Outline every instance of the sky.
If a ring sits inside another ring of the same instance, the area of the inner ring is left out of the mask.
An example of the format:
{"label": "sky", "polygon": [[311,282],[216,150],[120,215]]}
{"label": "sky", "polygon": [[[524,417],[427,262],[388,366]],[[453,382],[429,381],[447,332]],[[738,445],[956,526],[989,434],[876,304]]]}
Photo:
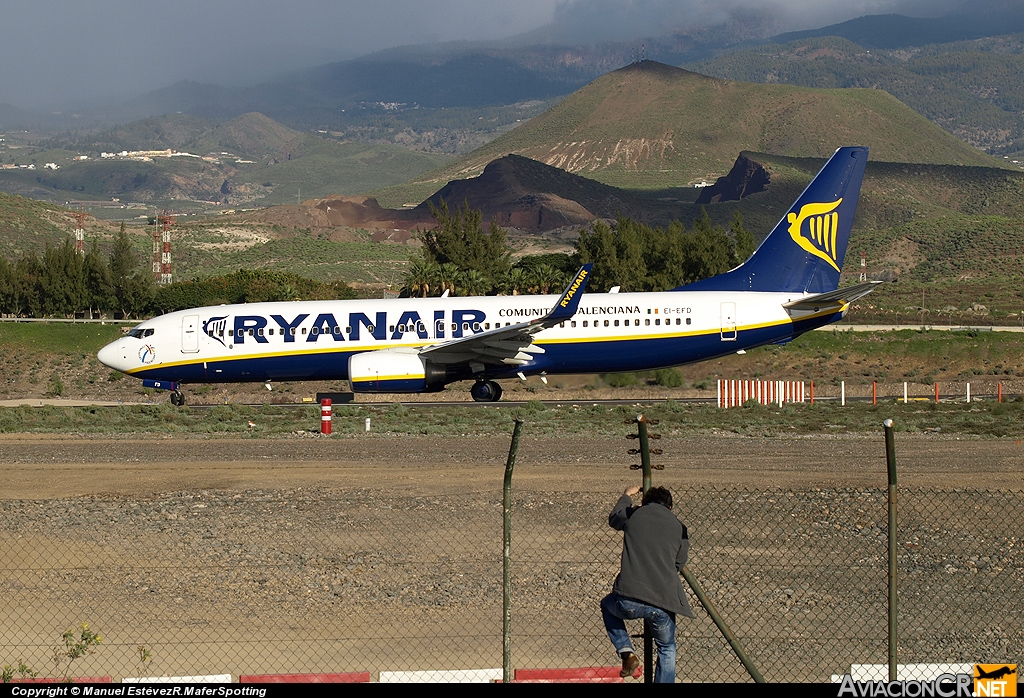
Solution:
{"label": "sky", "polygon": [[31,110],[54,110],[77,104],[82,108],[139,95],[187,79],[224,85],[251,84],[294,69],[343,60],[394,46],[463,40],[504,39],[547,26],[556,29],[548,35],[601,40],[653,36],[677,27],[716,24],[750,8],[777,13],[782,31],[813,28],[867,14],[895,12],[920,16],[939,14],[965,0],[512,0],[232,0],[9,0],[0,9],[0,102]]}

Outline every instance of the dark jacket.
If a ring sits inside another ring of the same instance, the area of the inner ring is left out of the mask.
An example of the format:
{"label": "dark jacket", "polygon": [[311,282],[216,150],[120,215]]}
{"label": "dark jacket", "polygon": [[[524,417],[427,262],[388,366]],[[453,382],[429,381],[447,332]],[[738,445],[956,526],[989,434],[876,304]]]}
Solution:
{"label": "dark jacket", "polygon": [[687,562],[689,543],[687,529],[667,507],[654,503],[634,508],[630,496],[622,495],[609,516],[609,524],[613,529],[624,531],[621,570],[614,584],[614,591],[620,595],[678,614],[693,617],[679,574]]}

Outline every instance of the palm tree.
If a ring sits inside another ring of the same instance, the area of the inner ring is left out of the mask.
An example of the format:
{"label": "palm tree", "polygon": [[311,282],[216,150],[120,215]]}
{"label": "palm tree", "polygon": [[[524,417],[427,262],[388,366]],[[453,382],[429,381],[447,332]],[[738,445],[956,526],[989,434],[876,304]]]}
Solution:
{"label": "palm tree", "polygon": [[456,291],[456,286],[460,281],[461,271],[457,265],[453,263],[445,263],[440,265],[439,269],[438,278],[442,289],[449,291],[449,295],[455,295]]}
{"label": "palm tree", "polygon": [[514,296],[520,295],[523,289],[527,287],[528,283],[528,274],[524,268],[517,266],[512,268],[506,278],[505,285],[505,291]]}
{"label": "palm tree", "polygon": [[429,296],[432,284],[436,287],[436,282],[439,277],[439,266],[435,263],[422,258],[413,261],[406,275],[404,286],[412,296],[423,297]]}
{"label": "palm tree", "polygon": [[466,271],[461,278],[461,295],[472,296],[485,295],[491,288],[491,283],[482,273],[474,269]]}

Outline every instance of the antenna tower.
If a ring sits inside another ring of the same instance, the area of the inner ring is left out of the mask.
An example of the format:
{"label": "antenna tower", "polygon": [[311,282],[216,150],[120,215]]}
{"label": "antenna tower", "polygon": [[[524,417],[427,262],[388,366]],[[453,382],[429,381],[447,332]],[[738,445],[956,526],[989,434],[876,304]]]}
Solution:
{"label": "antenna tower", "polygon": [[82,211],[77,211],[72,213],[73,216],[76,222],[76,226],[74,231],[75,237],[75,249],[78,254],[84,256],[85,252],[84,247],[84,220],[87,214]]}
{"label": "antenna tower", "polygon": [[860,275],[859,280],[862,282],[867,281],[867,269],[865,252],[863,250],[861,253]]}
{"label": "antenna tower", "polygon": [[157,224],[153,234],[153,271],[154,281],[162,286],[172,282],[171,246],[171,235],[170,230],[176,221],[176,217],[169,215],[166,209],[157,218]]}

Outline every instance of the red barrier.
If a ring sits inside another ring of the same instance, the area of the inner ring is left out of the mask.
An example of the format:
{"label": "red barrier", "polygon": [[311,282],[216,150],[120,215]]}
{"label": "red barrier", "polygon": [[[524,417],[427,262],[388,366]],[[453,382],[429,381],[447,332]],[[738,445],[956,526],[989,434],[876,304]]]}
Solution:
{"label": "red barrier", "polygon": [[[800,381],[769,381],[747,380],[729,380],[719,379],[718,384],[718,406],[724,408],[740,406],[748,400],[753,400],[763,405],[776,404],[780,406],[786,402],[795,403],[801,403],[805,402],[804,382]],[[811,395],[813,403],[813,382]]]}
{"label": "red barrier", "polygon": [[332,403],[331,399],[326,398],[321,401],[321,433],[325,435],[331,435],[332,431]]}
{"label": "red barrier", "polygon": [[41,684],[60,683],[88,684],[107,683],[112,683],[112,678],[109,676],[93,676],[89,677],[75,677],[67,678],[59,677],[60,678],[51,677],[13,678],[11,683]]}

